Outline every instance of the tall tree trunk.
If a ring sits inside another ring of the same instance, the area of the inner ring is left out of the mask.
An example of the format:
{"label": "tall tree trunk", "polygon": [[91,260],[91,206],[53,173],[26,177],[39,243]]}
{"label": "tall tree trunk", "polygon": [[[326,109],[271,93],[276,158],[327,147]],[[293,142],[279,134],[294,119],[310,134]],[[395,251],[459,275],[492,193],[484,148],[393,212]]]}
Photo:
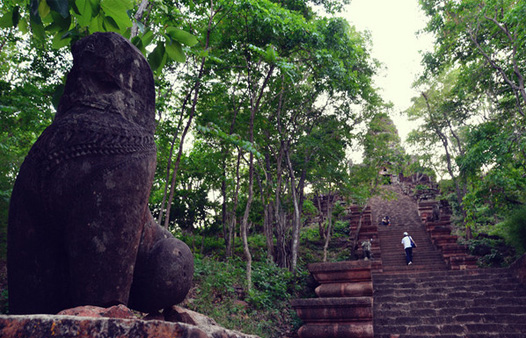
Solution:
{"label": "tall tree trunk", "polygon": [[276,188],[275,195],[274,212],[274,216],[276,224],[276,243],[277,241],[276,256],[277,256],[275,260],[278,264],[278,266],[283,268],[287,267],[287,263],[286,256],[287,258],[286,241],[286,221],[282,214],[281,201],[282,180],[283,180],[282,166],[284,154],[284,142],[281,142],[279,154],[276,162],[277,166],[276,171],[277,178],[276,179]]}
{"label": "tall tree trunk", "polygon": [[[264,209],[263,212],[263,229],[266,242],[267,249],[266,253],[268,262],[274,262],[273,255],[273,243],[272,230],[270,225],[271,217],[271,203],[267,202],[269,199],[269,195],[267,191],[264,186],[263,181],[259,174],[255,172],[260,192],[261,203]],[[267,170],[264,170],[265,177],[267,182],[271,182],[271,177]],[[268,154],[264,157],[268,159]]]}
{"label": "tall tree trunk", "polygon": [[[435,126],[435,131],[440,139],[443,145],[446,155],[447,170],[451,177],[455,187],[457,202],[459,206],[464,222],[466,218],[466,212],[463,205],[463,199],[464,195],[462,190],[459,184],[458,179],[453,170],[452,160],[449,148],[449,145],[447,135],[445,135],[437,124],[433,120],[431,107],[426,93],[422,92],[421,95],[424,97],[429,114],[431,120]],[[466,225],[466,238],[469,239],[472,237],[471,232],[471,228]]]}
{"label": "tall tree trunk", "polygon": [[165,211],[165,206],[168,194],[168,189],[170,186],[169,182],[170,182],[172,163],[173,155],[174,153],[175,143],[178,137],[178,132],[182,125],[183,121],[183,113],[186,108],[186,105],[193,91],[193,88],[186,96],[181,107],[181,112],[177,127],[173,137],[171,143],[166,170],[165,185],[164,189],[163,196],[158,217],[158,224],[162,224],[162,218]]}
{"label": "tall tree trunk", "polygon": [[297,260],[299,244],[299,240],[300,224],[301,220],[300,215],[300,208],[298,203],[298,199],[296,189],[295,176],[294,172],[290,158],[289,151],[289,146],[287,145],[285,152],[286,158],[288,165],[289,170],[291,191],[293,203],[294,213],[293,217],[292,234],[291,257],[290,271],[295,272],[297,264]]}
{"label": "tall tree trunk", "polygon": [[240,229],[240,234],[242,239],[244,252],[245,257],[247,265],[246,270],[247,286],[247,290],[250,291],[252,287],[252,258],[248,244],[247,234],[248,226],[248,218],[250,213],[251,205],[253,197],[253,175],[254,177],[253,155],[254,154],[250,153],[249,166],[249,178],[248,197]]}
{"label": "tall tree trunk", "polygon": [[[257,81],[252,76],[252,71],[250,58],[247,54],[246,64],[248,88],[250,95],[250,110],[249,133],[249,141],[251,145],[254,145],[254,124],[256,111],[259,111],[260,104],[267,85],[272,75],[275,65],[270,66],[263,82],[257,91],[256,86]],[[248,221],[253,195],[254,165],[254,154],[250,151],[249,164],[249,182],[248,193],[249,193],[240,231],[243,243],[244,251],[247,262],[247,288],[249,292],[252,287],[252,281],[251,277],[252,273],[252,259],[248,244],[247,235],[248,225]],[[251,34],[247,30],[247,35]]]}
{"label": "tall tree trunk", "polygon": [[327,204],[327,217],[326,215],[327,223],[327,227],[325,231],[324,230],[325,236],[325,238],[323,250],[323,262],[327,262],[327,252],[329,244],[331,238],[332,224],[332,206],[333,200],[331,200],[332,193],[329,189]]}
{"label": "tall tree trunk", "polygon": [[322,208],[321,199],[322,199],[322,195],[319,195],[317,191],[316,196],[316,198],[318,206],[319,213],[318,220],[318,228],[320,239],[325,240],[325,233],[323,225],[325,218]]}
{"label": "tall tree trunk", "polygon": [[[195,112],[201,84],[201,80],[204,74],[204,72],[206,57],[202,56],[201,62],[196,82],[193,88],[194,96],[193,95],[192,105],[187,123],[185,127],[180,141],[178,155],[173,170],[169,196],[166,211],[164,226],[167,229],[169,225],[169,218],[175,190],[176,179],[181,157],[182,155],[185,137],[191,125]],[[210,1],[210,14],[208,25],[204,50],[208,50],[213,20],[215,15],[213,5],[213,1]],[[181,110],[181,117],[185,111]],[[162,218],[160,214],[159,219]]]}
{"label": "tall tree trunk", "polygon": [[[227,190],[226,183],[227,179],[226,170],[226,161],[229,155],[228,147],[224,147],[223,154],[223,174],[221,188],[221,193],[223,198],[222,209],[222,217],[224,237],[226,249],[226,256],[231,257],[233,253],[232,249],[234,244],[233,241],[233,235],[235,227],[235,223],[232,225],[230,224],[231,220],[228,216],[227,203]],[[238,148],[238,155],[236,169],[236,187],[235,191],[233,212],[231,213],[233,218],[236,218],[236,212],[238,203],[239,187],[240,183],[239,172],[241,153]],[[230,126],[229,136],[234,133],[237,117],[241,104],[236,109],[236,105],[234,101],[234,114]]]}
{"label": "tall tree trunk", "polygon": [[233,198],[233,210],[231,211],[228,223],[228,238],[227,242],[228,244],[226,248],[226,256],[230,258],[233,254],[233,249],[235,245],[234,240],[234,234],[237,223],[237,217],[236,213],[238,204],[238,200],[240,185],[240,181],[241,181],[239,172],[241,160],[242,155],[240,150],[238,150],[238,155],[236,167],[236,186]]}
{"label": "tall tree trunk", "polygon": [[227,205],[228,201],[227,192],[227,187],[226,180],[227,182],[226,163],[227,157],[228,155],[225,147],[223,151],[222,164],[222,171],[221,194],[222,198],[221,213],[221,219],[223,231],[223,236],[225,243],[225,249],[226,247],[225,253],[226,257],[229,257],[229,247],[228,226]]}

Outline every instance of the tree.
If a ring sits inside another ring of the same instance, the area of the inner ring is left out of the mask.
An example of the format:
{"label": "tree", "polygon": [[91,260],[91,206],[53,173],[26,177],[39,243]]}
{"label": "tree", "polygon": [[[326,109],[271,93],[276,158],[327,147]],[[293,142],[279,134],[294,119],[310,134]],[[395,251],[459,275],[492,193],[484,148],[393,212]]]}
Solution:
{"label": "tree", "polygon": [[[472,229],[500,222],[501,215],[514,208],[514,203],[522,203],[523,199],[517,191],[523,185],[517,178],[524,173],[524,153],[523,148],[526,122],[524,111],[526,104],[524,86],[525,59],[524,44],[526,37],[524,30],[526,22],[523,20],[526,4],[515,1],[437,1],[425,0],[420,2],[429,19],[426,30],[436,35],[436,47],[434,51],[423,56],[426,70],[422,77],[427,86],[421,98],[414,101],[413,112],[428,110],[426,128],[438,137],[445,150],[445,163],[456,188],[457,203],[462,206],[462,218],[467,227],[468,238]],[[428,132],[426,137],[421,128],[420,134],[414,133],[413,140],[434,139]],[[498,187],[505,182],[506,188]],[[489,211],[492,217],[484,216]],[[511,196],[508,201],[503,195]]]}
{"label": "tree", "polygon": [[[412,120],[420,119],[421,123],[419,128],[410,134],[409,143],[418,144],[429,152],[433,152],[437,145],[441,146],[441,151],[444,155],[447,172],[451,178],[455,187],[456,201],[463,219],[467,216],[462,201],[467,192],[467,183],[457,166],[455,159],[459,156],[463,156],[465,152],[464,142],[460,135],[467,122],[477,110],[477,106],[470,104],[470,100],[464,94],[464,97],[458,93],[458,71],[452,70],[439,76],[432,81],[427,81],[423,87],[420,97],[413,99],[413,106],[408,109],[407,114]],[[470,236],[468,226],[467,231],[468,238]]]}

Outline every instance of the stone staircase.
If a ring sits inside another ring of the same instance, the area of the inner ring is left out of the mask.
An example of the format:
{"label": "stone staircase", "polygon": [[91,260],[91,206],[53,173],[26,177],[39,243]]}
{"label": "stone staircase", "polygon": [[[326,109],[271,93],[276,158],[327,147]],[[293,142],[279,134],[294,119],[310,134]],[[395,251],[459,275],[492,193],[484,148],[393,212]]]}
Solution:
{"label": "stone staircase", "polygon": [[[456,243],[441,244],[440,239],[451,234],[437,235],[435,230],[437,222],[426,222],[418,211],[417,203],[402,193],[396,185],[387,188],[397,199],[385,200],[375,197],[371,202],[373,219],[379,222],[383,216],[390,215],[392,227],[378,226],[378,236],[382,253],[383,273],[373,272],[373,316],[374,338],[415,337],[471,337],[475,338],[498,337],[517,338],[526,336],[526,288],[517,281],[507,269],[474,269],[470,266],[464,266],[464,270],[451,271],[456,266],[451,264],[451,249]],[[406,266],[403,248],[400,243],[404,231],[408,232],[419,246],[413,250],[413,265]],[[468,256],[459,245],[458,255],[453,258]]]}
{"label": "stone staircase", "polygon": [[[395,199],[385,200],[379,197],[373,198],[370,202],[373,220],[376,224],[380,223],[382,218],[387,215],[391,220],[391,226],[378,225],[378,236],[381,252],[383,272],[402,273],[406,271],[425,270],[446,270],[447,268],[440,252],[436,249],[421,222],[417,210],[417,204],[412,198],[401,193],[397,186],[386,186],[385,189],[395,194]],[[405,252],[401,244],[401,240],[404,232],[408,232],[418,246],[413,249],[413,265],[407,266],[405,260]]]}
{"label": "stone staircase", "polygon": [[[449,227],[449,218],[439,214],[431,201],[417,204],[412,198],[404,194],[398,185],[385,187],[391,199],[373,198],[370,203],[372,224],[366,223],[367,234],[362,237],[374,238],[376,243],[374,260],[368,262],[318,263],[309,268],[315,277],[323,285],[316,292],[320,299],[298,301],[293,304],[305,324],[299,332],[299,338],[321,337],[330,338],[358,337],[369,338],[406,338],[429,337],[454,338],[485,338],[496,337],[513,338],[526,338],[526,255],[516,263],[514,269],[475,269],[474,262],[462,246],[458,245]],[[406,230],[418,245],[413,251],[413,264],[407,267],[401,240]],[[364,263],[370,265],[372,284],[372,296],[364,292],[367,288],[353,280],[364,275]],[[323,281],[319,274],[329,272],[338,275],[338,283]],[[385,215],[390,216],[392,226],[386,227],[378,224]],[[372,309],[369,315],[367,297],[372,297]],[[354,310],[352,317],[347,317],[341,313],[351,314]],[[352,231],[354,218],[350,217]],[[319,313],[310,312],[310,306]],[[378,225],[375,234],[374,225]]]}
{"label": "stone staircase", "polygon": [[507,269],[481,269],[477,270],[413,272],[405,275],[379,274],[373,275],[374,295],[373,322],[375,338],[408,337],[470,337],[477,338],[502,337],[513,338],[526,337],[526,289],[513,278]]}

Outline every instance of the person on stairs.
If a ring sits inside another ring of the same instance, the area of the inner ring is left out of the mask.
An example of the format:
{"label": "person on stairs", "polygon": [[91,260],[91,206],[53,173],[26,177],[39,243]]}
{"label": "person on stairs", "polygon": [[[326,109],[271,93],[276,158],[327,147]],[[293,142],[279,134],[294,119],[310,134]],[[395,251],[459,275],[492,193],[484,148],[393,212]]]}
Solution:
{"label": "person on stairs", "polygon": [[381,224],[385,226],[390,226],[391,224],[389,217],[390,216],[386,216],[382,219]]}
{"label": "person on stairs", "polygon": [[363,257],[365,261],[366,260],[372,259],[371,244],[372,240],[373,241],[372,237],[370,240],[366,240],[361,243],[363,253]]}
{"label": "person on stairs", "polygon": [[409,236],[408,232],[404,232],[403,234],[404,236],[401,241],[402,244],[404,248],[406,255],[406,263],[407,265],[411,265],[413,260],[413,256],[412,251],[413,247],[416,247],[416,243],[414,241],[411,236]]}

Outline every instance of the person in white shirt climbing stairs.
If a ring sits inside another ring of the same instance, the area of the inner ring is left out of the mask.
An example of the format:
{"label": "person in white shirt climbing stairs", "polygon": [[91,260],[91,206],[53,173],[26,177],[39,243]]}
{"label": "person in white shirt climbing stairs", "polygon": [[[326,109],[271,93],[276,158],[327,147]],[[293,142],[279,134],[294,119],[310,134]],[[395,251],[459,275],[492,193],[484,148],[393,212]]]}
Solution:
{"label": "person in white shirt climbing stairs", "polygon": [[413,260],[413,255],[412,251],[413,247],[416,247],[416,244],[412,238],[407,232],[402,233],[404,236],[401,241],[402,244],[404,248],[406,255],[406,263],[407,265],[411,265]]}

